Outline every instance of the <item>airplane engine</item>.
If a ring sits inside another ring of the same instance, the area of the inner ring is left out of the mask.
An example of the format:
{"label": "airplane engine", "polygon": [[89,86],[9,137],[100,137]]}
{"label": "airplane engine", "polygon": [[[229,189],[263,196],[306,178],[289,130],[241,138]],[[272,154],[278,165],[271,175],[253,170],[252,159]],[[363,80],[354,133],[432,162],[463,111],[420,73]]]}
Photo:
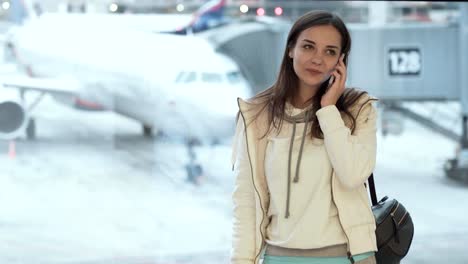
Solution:
{"label": "airplane engine", "polygon": [[0,100],[0,139],[7,140],[13,139],[24,133],[29,121],[28,119],[27,111],[23,105],[19,101],[13,100]]}

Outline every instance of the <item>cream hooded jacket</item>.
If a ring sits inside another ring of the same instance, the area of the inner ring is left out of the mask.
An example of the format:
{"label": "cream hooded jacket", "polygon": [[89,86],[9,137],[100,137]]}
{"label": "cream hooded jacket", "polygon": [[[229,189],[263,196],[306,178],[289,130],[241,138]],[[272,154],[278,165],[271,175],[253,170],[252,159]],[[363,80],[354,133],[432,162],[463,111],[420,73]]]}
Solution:
{"label": "cream hooded jacket", "polygon": [[[374,169],[376,157],[376,123],[377,115],[375,107],[370,103],[376,98],[370,98],[367,94],[360,98],[351,111],[356,120],[356,128],[352,136],[347,117],[339,112],[335,105],[323,107],[316,113],[319,123],[324,135],[324,143],[333,168],[332,181],[332,197],[338,211],[339,219],[348,241],[348,253],[354,255],[371,251],[377,251],[375,232],[375,222],[366,188],[364,184],[367,179]],[[262,105],[245,101],[239,98],[238,101],[240,113],[233,144],[232,163],[236,181],[232,195],[234,207],[233,224],[233,237],[231,255],[231,264],[259,264],[261,253],[265,245],[265,232],[270,220],[267,216],[269,205],[269,193],[264,172],[264,160],[267,143],[267,137],[262,137],[268,129],[267,112],[263,111],[257,116]]]}

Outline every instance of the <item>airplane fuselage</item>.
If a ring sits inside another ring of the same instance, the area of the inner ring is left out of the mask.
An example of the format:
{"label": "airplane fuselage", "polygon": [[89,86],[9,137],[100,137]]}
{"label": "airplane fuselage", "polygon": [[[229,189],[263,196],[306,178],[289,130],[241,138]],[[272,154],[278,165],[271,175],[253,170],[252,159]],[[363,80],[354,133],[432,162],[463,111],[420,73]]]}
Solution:
{"label": "airplane fuselage", "polygon": [[[77,80],[80,85],[76,95],[81,101],[96,105],[134,119],[145,125],[154,127],[169,135],[187,138],[193,137],[214,139],[232,134],[235,115],[237,111],[236,97],[250,97],[248,85],[234,62],[225,56],[214,52],[210,44],[204,40],[193,36],[177,36],[161,34],[151,34],[123,29],[119,30],[97,26],[93,27],[78,23],[59,23],[41,18],[16,29],[10,40],[14,47],[15,59],[32,77],[68,77]],[[67,101],[62,97],[57,97],[62,102]]]}

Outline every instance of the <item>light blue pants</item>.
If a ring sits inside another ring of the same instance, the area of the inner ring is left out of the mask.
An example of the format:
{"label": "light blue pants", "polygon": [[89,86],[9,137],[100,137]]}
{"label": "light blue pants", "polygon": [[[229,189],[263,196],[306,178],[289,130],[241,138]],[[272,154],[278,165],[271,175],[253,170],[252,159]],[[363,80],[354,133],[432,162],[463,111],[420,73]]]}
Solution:
{"label": "light blue pants", "polygon": [[[265,255],[264,258],[263,264],[351,264],[350,260],[346,257],[301,257],[279,256],[275,256]],[[374,252],[367,252],[369,253],[364,253],[352,256],[356,262],[361,261],[365,259],[374,255]]]}

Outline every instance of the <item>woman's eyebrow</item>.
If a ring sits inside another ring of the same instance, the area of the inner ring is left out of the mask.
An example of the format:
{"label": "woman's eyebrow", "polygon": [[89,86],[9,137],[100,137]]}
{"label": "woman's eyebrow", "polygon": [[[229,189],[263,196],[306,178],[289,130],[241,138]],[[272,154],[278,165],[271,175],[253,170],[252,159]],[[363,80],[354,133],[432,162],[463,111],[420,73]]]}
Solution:
{"label": "woman's eyebrow", "polygon": [[[306,39],[303,39],[303,41],[314,44],[315,46],[316,43],[314,41]],[[331,45],[327,45],[326,47],[337,49],[339,49],[339,47]]]}

